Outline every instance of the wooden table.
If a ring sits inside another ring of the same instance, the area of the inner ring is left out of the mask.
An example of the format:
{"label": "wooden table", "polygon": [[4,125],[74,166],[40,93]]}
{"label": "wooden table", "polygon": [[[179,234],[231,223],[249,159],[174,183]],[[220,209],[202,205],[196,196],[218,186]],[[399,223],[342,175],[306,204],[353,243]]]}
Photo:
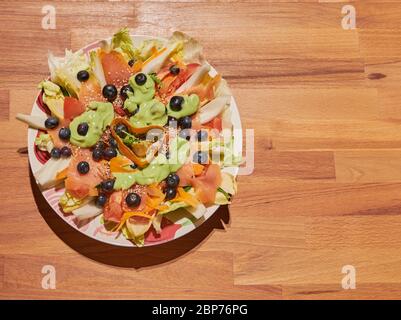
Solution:
{"label": "wooden table", "polygon": [[[0,1],[1,48],[0,71],[0,131],[1,173],[0,196],[0,298],[111,298],[156,299],[183,298],[304,299],[327,298],[401,298],[401,3],[397,1],[353,1],[357,14],[357,30],[344,30],[341,26],[343,1],[204,1],[182,1],[126,2]],[[14,119],[17,112],[29,113],[36,93],[36,84],[47,75],[46,53],[49,49],[60,55],[65,48],[77,49],[87,43],[109,36],[121,26],[129,26],[133,33],[167,36],[174,30],[181,30],[199,39],[204,46],[207,59],[228,79],[241,111],[243,127],[255,129],[255,169],[252,175],[239,177],[239,192],[229,210],[223,208],[210,221],[188,236],[158,248],[140,251],[121,249],[97,243],[73,231],[45,206],[30,175],[27,156],[16,151],[26,146],[26,127]],[[41,29],[42,6],[50,2],[56,7],[57,27],[54,31]],[[353,265],[356,270],[356,290],[344,290],[341,285],[343,265]],[[53,265],[56,269],[56,290],[41,288],[43,265]]]}

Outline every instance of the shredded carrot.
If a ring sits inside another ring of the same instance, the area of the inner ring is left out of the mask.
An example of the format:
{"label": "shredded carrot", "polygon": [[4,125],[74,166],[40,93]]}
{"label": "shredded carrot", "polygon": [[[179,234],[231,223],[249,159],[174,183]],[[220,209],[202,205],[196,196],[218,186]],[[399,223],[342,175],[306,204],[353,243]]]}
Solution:
{"label": "shredded carrot", "polygon": [[156,208],[163,200],[163,198],[155,198],[147,197],[146,200],[146,205],[152,208]]}
{"label": "shredded carrot", "polygon": [[138,72],[142,69],[143,65],[143,62],[141,60],[137,60],[131,68],[131,70],[133,73],[137,73]]}
{"label": "shredded carrot", "polygon": [[193,171],[195,176],[197,176],[201,175],[204,169],[204,166],[202,164],[196,163],[192,163]]}
{"label": "shredded carrot", "polygon": [[182,201],[189,205],[193,207],[196,207],[199,203],[199,201],[193,196],[187,192],[181,187],[179,187],[178,189],[177,187],[178,195],[175,199],[171,200],[175,202],[178,201]]}
{"label": "shredded carrot", "polygon": [[119,156],[112,158],[110,161],[110,171],[113,172],[135,172],[136,170],[131,168],[130,165],[132,164],[131,160],[124,156]]}
{"label": "shredded carrot", "polygon": [[166,205],[160,205],[155,208],[155,209],[159,211],[159,212],[162,211],[166,210],[170,207]]}
{"label": "shredded carrot", "polygon": [[56,174],[56,179],[58,180],[62,180],[67,178],[68,167],[66,167],[66,168]]}
{"label": "shredded carrot", "polygon": [[90,188],[88,194],[90,196],[98,196],[98,189],[96,188]]}
{"label": "shredded carrot", "polygon": [[118,231],[120,230],[129,218],[136,216],[142,217],[150,219],[153,219],[153,216],[146,214],[154,210],[151,208],[146,208],[142,211],[132,212],[125,212],[118,225],[115,226],[112,230],[113,232]]}
{"label": "shredded carrot", "polygon": [[158,186],[157,184],[152,184],[147,187],[147,193],[148,195],[153,197],[164,198],[164,194]]}
{"label": "shredded carrot", "polygon": [[129,218],[136,216],[141,217],[142,217],[150,219],[154,218],[152,216],[147,214],[143,212],[128,212],[125,214],[129,214]]}
{"label": "shredded carrot", "polygon": [[151,61],[163,53],[166,49],[167,48],[164,48],[159,51],[154,47],[151,49],[152,53],[151,55],[145,62],[144,60],[143,65],[142,67],[146,65]]}

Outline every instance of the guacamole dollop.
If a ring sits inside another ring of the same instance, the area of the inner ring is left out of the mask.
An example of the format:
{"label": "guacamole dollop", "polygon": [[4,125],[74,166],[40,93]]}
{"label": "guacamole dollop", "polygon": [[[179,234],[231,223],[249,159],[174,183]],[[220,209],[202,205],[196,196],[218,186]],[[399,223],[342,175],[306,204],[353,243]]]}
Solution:
{"label": "guacamole dollop", "polygon": [[[104,130],[110,125],[114,117],[114,112],[113,105],[109,102],[91,102],[88,107],[88,110],[83,113],[74,119],[70,124],[71,135],[70,140],[71,143],[77,146],[86,148],[95,145],[102,135]],[[86,135],[79,135],[77,129],[80,123],[87,123],[89,127],[88,131]]]}
{"label": "guacamole dollop", "polygon": [[167,106],[167,109],[168,115],[177,119],[194,114],[198,109],[200,102],[199,96],[195,94],[191,94],[190,96],[186,95],[183,95],[184,101],[182,104],[181,110],[177,111],[172,110],[169,103]]}
{"label": "guacamole dollop", "polygon": [[167,122],[167,118],[168,118],[164,104],[159,101],[153,98],[152,100],[142,103],[139,108],[138,112],[131,116],[129,121],[133,126],[137,128],[144,127],[151,125],[157,125],[164,126]]}
{"label": "guacamole dollop", "polygon": [[129,84],[133,90],[134,93],[128,92],[128,97],[124,103],[124,108],[128,110],[130,113],[134,113],[137,109],[139,105],[145,102],[149,101],[153,99],[155,94],[155,83],[151,76],[146,75],[146,81],[143,85],[138,85],[135,80],[136,75],[131,76],[129,80]]}
{"label": "guacamole dollop", "polygon": [[158,183],[165,179],[171,172],[175,172],[183,166],[188,156],[190,149],[189,142],[185,139],[177,137],[171,141],[169,149],[169,159],[167,159],[165,155],[160,153],[151,162],[146,168],[131,173],[113,173],[113,175],[116,179],[113,188],[117,190],[130,188],[133,184],[148,185],[155,183]]}

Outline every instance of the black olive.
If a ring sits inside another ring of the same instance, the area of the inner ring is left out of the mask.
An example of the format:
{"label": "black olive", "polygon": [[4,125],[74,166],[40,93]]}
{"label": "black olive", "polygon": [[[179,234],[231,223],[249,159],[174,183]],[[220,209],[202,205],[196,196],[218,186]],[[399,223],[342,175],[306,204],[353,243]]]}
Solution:
{"label": "black olive", "polygon": [[136,59],[131,59],[130,61],[129,59],[128,65],[131,67],[133,67],[136,61],[134,60]]}
{"label": "black olive", "polygon": [[178,175],[174,173],[172,173],[168,175],[166,179],[166,183],[167,187],[174,188],[176,188],[179,184],[179,182],[180,180]]}
{"label": "black olive", "polygon": [[110,102],[112,102],[116,99],[118,92],[115,86],[111,84],[108,84],[104,86],[102,92],[103,96]]}
{"label": "black olive", "polygon": [[175,198],[177,192],[175,188],[166,188],[165,193],[165,198],[166,200],[170,200],[174,198]]}
{"label": "black olive", "polygon": [[54,148],[52,149],[50,154],[52,158],[57,159],[59,159],[61,156],[61,150],[58,148]]}
{"label": "black olive", "polygon": [[115,157],[117,156],[117,152],[116,149],[115,149],[111,147],[107,147],[103,152],[103,155],[106,160],[110,160]]}
{"label": "black olive", "polygon": [[61,148],[61,154],[62,156],[67,158],[71,156],[72,154],[72,152],[70,148],[66,146],[65,146]]}
{"label": "black olive", "polygon": [[128,129],[124,124],[120,123],[121,124],[117,124],[114,128],[114,129],[116,133],[119,137],[123,138],[127,135]]}
{"label": "black olive", "polygon": [[207,164],[208,162],[208,153],[204,151],[197,151],[199,152],[195,152],[193,156],[193,162],[201,164]]}
{"label": "black olive", "polygon": [[63,127],[59,130],[59,134],[58,134],[60,139],[64,140],[68,140],[70,138],[71,132],[69,128]]}
{"label": "black olive", "polygon": [[86,136],[86,135],[88,131],[89,127],[88,123],[84,122],[78,125],[77,130],[78,134],[82,136]]}
{"label": "black olive", "polygon": [[89,163],[85,161],[82,161],[78,163],[77,168],[78,172],[81,174],[87,174],[89,172],[90,168]]}
{"label": "black olive", "polygon": [[202,141],[206,141],[208,137],[208,132],[205,130],[201,130],[197,132],[197,140],[201,142]]}
{"label": "black olive", "polygon": [[126,85],[122,87],[120,91],[120,94],[123,99],[127,99],[128,97],[128,92],[134,93],[134,91],[130,85]]}
{"label": "black olive", "polygon": [[102,159],[103,155],[103,150],[100,148],[94,148],[92,152],[92,156],[93,160],[98,161]]}
{"label": "black olive", "polygon": [[101,187],[103,191],[107,192],[111,192],[113,189],[115,180],[111,179],[107,179],[109,180],[105,180],[101,182]]}
{"label": "black olive", "polygon": [[184,129],[179,132],[179,137],[180,137],[189,141],[191,137],[191,134],[192,130],[190,129]]}
{"label": "black olive", "polygon": [[117,143],[115,139],[113,138],[115,137],[110,137],[108,141],[109,145],[113,148],[117,148]]}
{"label": "black olive", "polygon": [[174,117],[168,116],[168,124],[170,127],[177,128],[177,124],[178,122],[176,118]]}
{"label": "black olive", "polygon": [[137,85],[141,86],[145,84],[147,80],[147,76],[143,73],[138,73],[135,77],[135,81]]}
{"label": "black olive", "polygon": [[59,121],[57,117],[54,117],[52,116],[48,118],[45,121],[45,127],[48,129],[53,129],[59,125]]}
{"label": "black olive", "polygon": [[97,205],[95,206],[102,207],[106,204],[107,200],[107,196],[104,194],[99,194],[98,198],[97,196],[95,203]]}
{"label": "black olive", "polygon": [[169,105],[170,105],[171,110],[176,111],[180,111],[182,109],[182,105],[184,101],[184,98],[181,96],[173,96],[170,101]]}
{"label": "black olive", "polygon": [[170,67],[169,70],[172,75],[178,75],[180,71],[180,68],[175,65],[174,65]]}
{"label": "black olive", "polygon": [[77,73],[77,78],[80,82],[84,82],[88,80],[90,75],[89,76],[89,72],[85,70],[82,70]]}
{"label": "black olive", "polygon": [[138,207],[141,202],[141,197],[136,193],[129,193],[126,197],[126,202],[129,207]]}
{"label": "black olive", "polygon": [[188,129],[192,127],[192,118],[190,116],[186,116],[180,119],[180,127],[183,129]]}
{"label": "black olive", "polygon": [[100,140],[95,144],[95,148],[98,148],[102,150],[105,148],[105,143],[101,140]]}

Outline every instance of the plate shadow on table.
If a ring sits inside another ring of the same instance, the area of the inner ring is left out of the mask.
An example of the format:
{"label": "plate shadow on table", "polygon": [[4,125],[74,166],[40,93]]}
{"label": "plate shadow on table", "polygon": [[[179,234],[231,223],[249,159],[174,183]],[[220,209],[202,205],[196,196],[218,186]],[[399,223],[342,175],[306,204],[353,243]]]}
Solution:
{"label": "plate shadow on table", "polygon": [[30,178],[30,182],[37,207],[40,213],[54,233],[70,247],[81,254],[91,259],[105,264],[128,268],[141,268],[154,266],[170,262],[188,253],[196,247],[216,229],[221,230],[225,229],[224,225],[229,224],[230,220],[228,206],[221,206],[211,217],[198,227],[186,235],[172,241],[162,244],[154,246],[139,248],[120,247],[104,243],[93,239],[79,232],[62,220],[52,209],[43,196],[36,182],[31,170],[29,168]]}

